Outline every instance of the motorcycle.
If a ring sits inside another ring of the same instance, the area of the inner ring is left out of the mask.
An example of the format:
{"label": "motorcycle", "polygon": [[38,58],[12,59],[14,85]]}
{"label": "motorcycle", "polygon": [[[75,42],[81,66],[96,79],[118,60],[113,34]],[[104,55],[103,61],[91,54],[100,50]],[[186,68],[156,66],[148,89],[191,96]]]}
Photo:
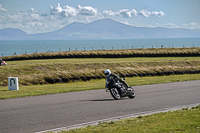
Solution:
{"label": "motorcycle", "polygon": [[[123,83],[122,84],[119,80],[113,79],[108,83],[108,90],[109,90],[111,95],[114,99],[118,100],[123,97],[127,97],[128,95],[128,97],[133,99],[133,97],[134,99],[136,95],[134,89],[131,87],[127,88]],[[125,79],[126,78],[122,79],[125,80]]]}
{"label": "motorcycle", "polygon": [[6,62],[2,60],[0,63],[0,65],[7,65],[7,63]]}

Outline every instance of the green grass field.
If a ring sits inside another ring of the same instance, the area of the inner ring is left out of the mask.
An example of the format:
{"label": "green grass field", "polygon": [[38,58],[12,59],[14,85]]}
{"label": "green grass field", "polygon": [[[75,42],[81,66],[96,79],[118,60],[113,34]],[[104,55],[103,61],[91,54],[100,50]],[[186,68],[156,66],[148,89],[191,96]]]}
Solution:
{"label": "green grass field", "polygon": [[140,116],[136,118],[126,119],[125,120],[106,122],[100,123],[96,126],[88,126],[85,128],[76,129],[68,131],[61,131],[61,133],[168,133],[172,132],[187,133],[199,133],[200,131],[200,105],[189,109],[185,108],[181,110],[173,111],[162,113],[155,114],[146,116]]}
{"label": "green grass field", "polygon": [[[105,79],[96,79],[98,80],[93,80],[85,82],[81,81],[77,82],[66,83],[58,84],[36,85],[26,86],[20,86],[18,91],[9,91],[7,86],[5,87],[0,87],[0,99],[14,98],[21,97],[31,96],[44,95],[51,94],[64,93],[77,91],[81,91],[99,89],[103,89],[105,85]],[[129,85],[134,86],[150,84],[156,84],[174,82],[184,81],[195,80],[200,80],[200,74],[189,74],[185,75],[181,75],[167,76],[143,77],[138,77],[126,78],[126,81]]]}

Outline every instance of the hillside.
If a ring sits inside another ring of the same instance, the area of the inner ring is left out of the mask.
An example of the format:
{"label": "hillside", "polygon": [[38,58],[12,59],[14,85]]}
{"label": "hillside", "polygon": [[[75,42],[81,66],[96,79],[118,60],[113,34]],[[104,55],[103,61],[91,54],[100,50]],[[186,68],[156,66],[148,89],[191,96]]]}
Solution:
{"label": "hillside", "polygon": [[171,38],[192,37],[200,37],[200,30],[178,29],[171,29],[158,27],[158,28],[136,27],[128,25],[115,21],[111,19],[101,19],[103,20],[98,20],[87,24],[75,22],[71,24],[70,24],[63,28],[52,32],[37,34],[30,34],[28,35],[24,32],[18,29],[4,29],[0,30],[0,40],[12,40],[16,39],[25,40],[57,40],[78,39],[124,39],[145,38]]}
{"label": "hillside", "polygon": [[8,28],[4,29],[0,29],[0,40],[22,40],[27,38],[28,36],[29,35],[25,32],[19,29],[13,28]]}

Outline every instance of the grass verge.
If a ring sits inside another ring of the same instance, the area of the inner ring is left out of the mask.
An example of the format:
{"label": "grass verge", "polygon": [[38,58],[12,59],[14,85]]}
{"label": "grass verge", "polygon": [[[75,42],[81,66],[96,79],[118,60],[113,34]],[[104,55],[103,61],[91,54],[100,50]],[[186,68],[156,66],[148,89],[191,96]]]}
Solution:
{"label": "grass verge", "polygon": [[[104,88],[105,84],[105,80],[104,79],[101,79],[97,80],[92,80],[85,82],[82,81],[78,82],[67,83],[59,84],[55,84],[39,85],[25,86],[21,86],[19,87],[19,91],[10,91],[9,92],[8,87],[0,87],[0,99],[16,98],[20,97],[33,96],[42,95],[53,94],[70,92],[79,91],[92,90],[96,89],[100,89]],[[196,80],[200,80],[200,74],[191,74],[193,75],[188,74],[186,75],[182,75],[166,76],[146,77],[138,77],[126,78],[126,81],[129,85],[134,86],[150,84],[156,84],[163,83],[176,82],[183,81]]]}
{"label": "grass verge", "polygon": [[99,125],[97,126],[88,126],[85,128],[76,129],[68,131],[62,131],[61,133],[89,133],[87,132],[94,133],[123,133],[128,133],[132,132],[137,133],[145,133],[154,132],[158,133],[169,132],[174,132],[195,133],[199,133],[200,131],[200,117],[199,119],[200,111],[200,105],[195,107],[191,109],[184,108],[184,109],[171,112],[160,113],[146,116],[140,116],[136,118],[127,119],[119,121],[115,121],[99,123]]}

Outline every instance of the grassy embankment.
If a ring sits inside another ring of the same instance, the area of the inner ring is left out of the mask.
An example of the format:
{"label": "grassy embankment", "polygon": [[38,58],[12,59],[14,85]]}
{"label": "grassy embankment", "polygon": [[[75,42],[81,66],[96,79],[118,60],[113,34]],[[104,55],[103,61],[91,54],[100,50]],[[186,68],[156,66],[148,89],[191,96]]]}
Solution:
{"label": "grassy embankment", "polygon": [[126,133],[124,132],[131,133],[150,133],[152,132],[157,133],[161,133],[165,132],[167,133],[171,132],[192,133],[199,133],[200,131],[200,117],[199,119],[200,111],[200,104],[199,106],[193,107],[190,109],[185,108],[181,110],[173,111],[162,113],[155,114],[146,116],[140,116],[136,118],[126,119],[125,120],[106,122],[100,123],[96,126],[88,126],[85,128],[76,129],[68,131],[63,131],[60,133],[89,133],[87,132],[94,133]]}
{"label": "grassy embankment", "polygon": [[8,61],[8,66],[1,66],[0,73],[1,73],[0,78],[0,86],[7,86],[7,77],[19,77],[19,85],[32,85],[63,82],[68,82],[76,80],[87,80],[99,78],[103,78],[103,71],[108,68],[113,72],[119,75],[126,75],[127,77],[148,76],[152,76],[157,75],[157,76],[178,74],[182,74],[199,73],[200,67],[200,57],[160,57],[148,58],[142,57],[144,58],[118,58],[114,59],[110,58],[103,58],[81,59],[55,59],[37,60],[15,61]]}

